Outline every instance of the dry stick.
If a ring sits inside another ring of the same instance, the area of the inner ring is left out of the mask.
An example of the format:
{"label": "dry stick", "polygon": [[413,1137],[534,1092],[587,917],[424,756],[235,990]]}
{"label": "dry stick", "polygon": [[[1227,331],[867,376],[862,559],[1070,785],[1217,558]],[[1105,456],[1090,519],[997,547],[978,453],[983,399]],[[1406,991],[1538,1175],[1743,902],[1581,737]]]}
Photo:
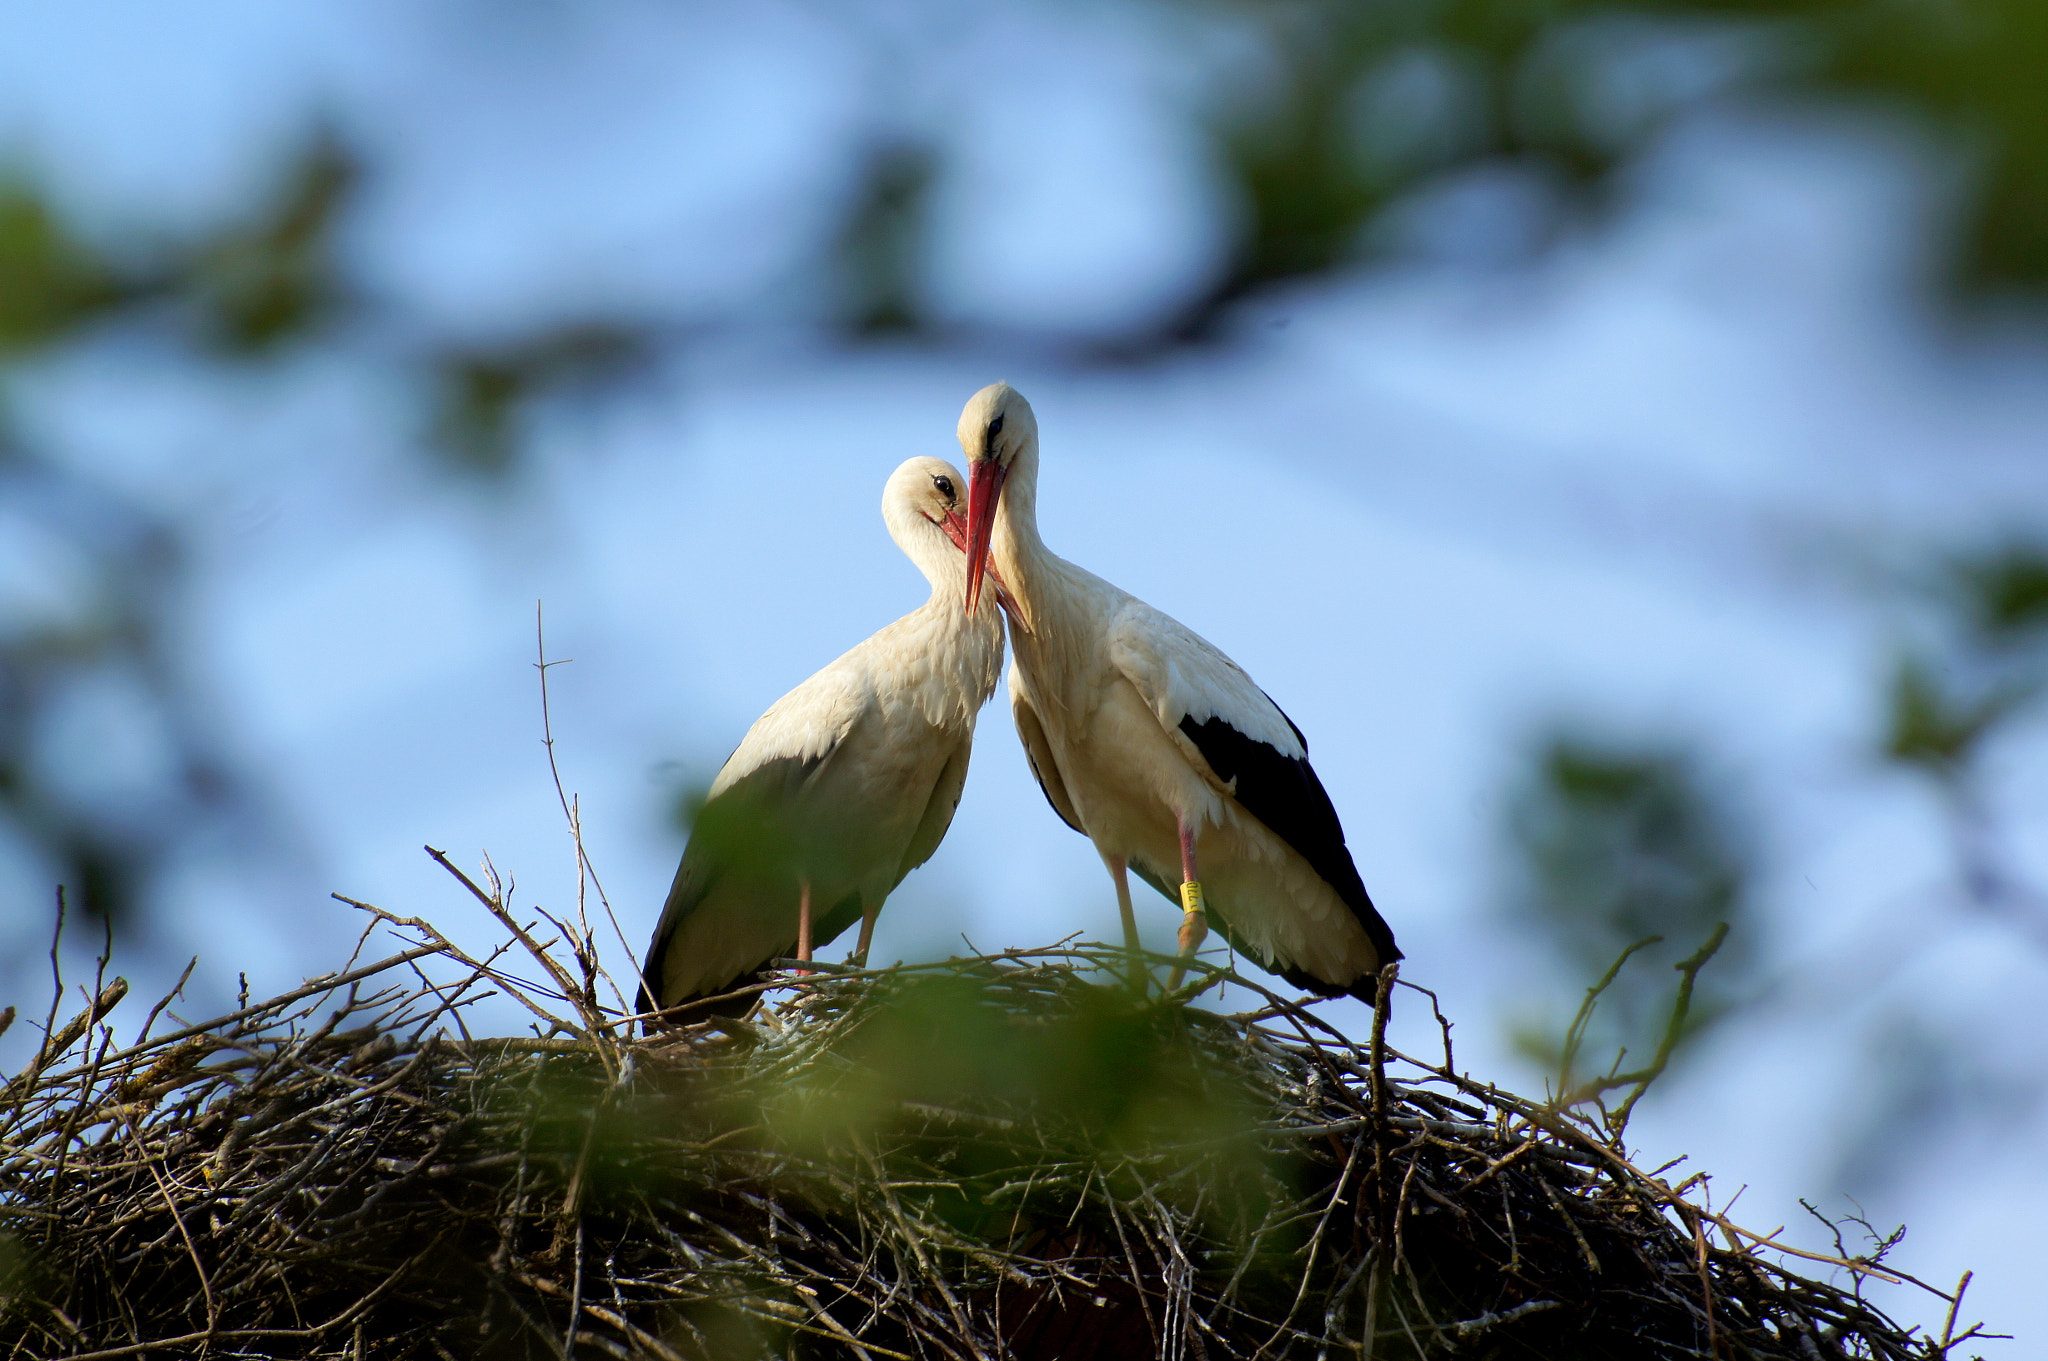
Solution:
{"label": "dry stick", "polygon": [[443,852],[429,845],[423,848],[438,863],[467,888],[548,973],[566,999],[573,1000],[576,992],[576,982],[559,963],[519,925],[501,898],[487,894],[466,874],[452,863]]}
{"label": "dry stick", "polygon": [[1362,1331],[1361,1356],[1366,1361],[1373,1357],[1377,1349],[1378,1315],[1382,1286],[1382,1262],[1384,1255],[1381,1244],[1375,1243],[1368,1248],[1365,1260],[1370,1263],[1371,1273],[1368,1282],[1367,1307]]}
{"label": "dry stick", "polygon": [[598,1125],[616,1093],[616,1078],[606,1088],[604,1096],[588,1115],[585,1134],[564,1200],[564,1214],[572,1219],[574,1234],[573,1271],[570,1301],[569,1335],[564,1348],[565,1357],[573,1356],[576,1320],[582,1306],[583,1262],[585,1229],[581,1203],[586,1175]]}
{"label": "dry stick", "polygon": [[1548,1181],[1542,1181],[1542,1186],[1553,1207],[1565,1222],[1586,1259],[1589,1269],[1595,1274],[1602,1272],[1602,1265],[1573,1216]]}
{"label": "dry stick", "polygon": [[[1356,1165],[1359,1142],[1354,1140],[1338,1180],[1327,1199],[1309,1243],[1298,1289],[1289,1309],[1271,1335],[1259,1350],[1259,1355],[1269,1352],[1288,1329],[1305,1298],[1328,1223],[1343,1198],[1344,1190]],[[1380,1149],[1376,1140],[1376,1167]]]}
{"label": "dry stick", "polygon": [[1502,1217],[1507,1229],[1510,1254],[1507,1272],[1514,1275],[1521,1267],[1518,1236],[1511,1197],[1507,1179],[1503,1178],[1497,1185],[1502,1207]]}
{"label": "dry stick", "polygon": [[[273,1011],[298,1000],[326,993],[425,956],[443,952],[439,945],[426,945],[413,948],[348,973],[315,979],[298,989],[254,1006],[249,1006],[215,1019],[186,1027],[145,1044],[137,1044],[109,1055],[107,1062],[118,1063],[150,1050],[164,1047],[192,1037],[205,1035],[262,1013]],[[74,1077],[85,1070],[81,1067],[51,1075],[49,1080],[55,1082]],[[354,906],[371,910],[369,905],[342,898]]]}
{"label": "dry stick", "polygon": [[171,1214],[199,1278],[207,1312],[206,1340],[210,1341],[219,1329],[219,1312],[209,1276],[183,1217],[164,1180],[148,1162],[143,1163],[144,1168],[156,1183],[158,1190]]}
{"label": "dry stick", "polygon": [[[1449,1082],[1469,1094],[1493,1104],[1504,1115],[1510,1114],[1591,1156],[1615,1178],[1618,1185],[1648,1193],[1660,1205],[1677,1205],[1672,1192],[1642,1173],[1596,1138],[1558,1119],[1554,1106],[1540,1106],[1389,1049],[1387,1053]],[[1706,1215],[1712,1222],[1770,1250],[1811,1261],[1844,1268],[1860,1276],[1865,1274],[1895,1284],[1910,1284],[1946,1300],[1948,1294],[1908,1273],[1864,1259],[1801,1249],[1775,1241],[1775,1235],[1762,1235],[1725,1221],[1720,1215],[1688,1205],[1686,1209]]]}
{"label": "dry stick", "polygon": [[[95,980],[95,993],[90,1000],[86,1021],[79,1033],[109,1011],[127,995],[128,985],[124,978],[116,978],[113,984],[101,985],[111,954],[111,926],[109,926],[107,952],[99,958]],[[73,1145],[86,1120],[89,1108],[85,1102],[74,1103],[68,1115],[61,1123],[62,1131],[53,1179],[60,1184],[67,1168]],[[111,1027],[103,1027],[100,1041],[85,1068],[84,1089],[89,1092],[97,1088],[100,1073],[104,1071],[113,1040]]]}
{"label": "dry stick", "polygon": [[1717,1359],[1721,1355],[1715,1316],[1712,1282],[1708,1264],[1709,1247],[1704,1233],[1702,1219],[1693,1216],[1690,1225],[1696,1249],[1696,1269],[1700,1282],[1708,1339],[1709,1354]]}
{"label": "dry stick", "polygon": [[325,1323],[303,1328],[255,1328],[192,1332],[181,1336],[139,1342],[114,1348],[65,1356],[54,1361],[107,1361],[209,1341],[270,1338],[317,1338],[351,1321],[364,1312],[393,1284],[439,1248],[444,1236],[438,1236],[427,1247],[335,1318]]}
{"label": "dry stick", "polygon": [[1408,1342],[1422,1361],[1428,1361],[1428,1353],[1418,1338],[1394,1290],[1394,1282],[1401,1273],[1396,1269],[1388,1283],[1387,1303],[1391,1306],[1396,1316],[1396,1320]]}
{"label": "dry stick", "polygon": [[1965,1292],[1973,1277],[1973,1272],[1966,1270],[1960,1279],[1954,1296],[1950,1302],[1939,1346],[1944,1355],[1951,1345],[1958,1312]]}
{"label": "dry stick", "polygon": [[1532,1138],[1526,1138],[1521,1142],[1515,1144],[1508,1153],[1497,1158],[1488,1159],[1482,1171],[1458,1188],[1461,1193],[1469,1192],[1490,1177],[1509,1166],[1523,1155],[1537,1149],[1537,1142]]}
{"label": "dry stick", "polygon": [[[650,991],[633,946],[625,936],[595,868],[588,855],[581,831],[579,811],[566,794],[556,760],[547,685],[547,670],[571,658],[551,662],[546,660],[541,601],[536,601],[537,666],[541,701],[545,750],[558,799],[570,824],[579,865],[579,915],[581,911],[581,882],[583,874],[587,873],[626,956],[632,965],[635,979],[643,993]],[[619,998],[621,1012],[631,1014],[638,1008],[627,1004],[624,995],[607,971],[604,976]],[[587,919],[584,934],[588,940]]]}
{"label": "dry stick", "polygon": [[[136,1045],[148,1042],[148,1033],[158,1017],[180,993],[196,968],[198,956],[194,955],[188,962],[175,986],[158,1001],[149,1013],[137,1036]],[[5,1025],[0,1023],[0,1031],[4,1031]]]}
{"label": "dry stick", "polygon": [[[636,1346],[651,1353],[661,1361],[684,1361],[683,1357],[667,1345],[662,1339],[639,1328],[621,1314],[598,1305],[586,1302],[581,1307],[581,1312],[597,1319],[625,1334]],[[559,1284],[523,1273],[519,1273],[513,1278],[541,1293],[558,1294],[560,1290]],[[913,1361],[908,1357],[903,1357],[903,1361]],[[894,1357],[902,1354],[886,1353]]]}
{"label": "dry stick", "polygon": [[1651,937],[1630,945],[1586,995],[1568,1037],[1560,1074],[1559,1095],[1550,1105],[1561,1114],[1576,1114],[1573,1108],[1587,1101],[1599,1102],[1606,1092],[1625,1087],[1635,1088],[1618,1111],[1601,1113],[1609,1136],[1620,1136],[1636,1103],[1664,1071],[1678,1042],[1682,1039],[1697,975],[1721,946],[1729,930],[1726,922],[1719,924],[1699,952],[1673,966],[1682,976],[1666,1026],[1653,1060],[1648,1066],[1628,1073],[1613,1072],[1570,1089],[1566,1084],[1570,1065],[1598,997],[1610,985],[1624,963],[1636,951],[1661,941],[1662,937]]}
{"label": "dry stick", "polygon": [[[1374,1250],[1377,1255],[1374,1273],[1375,1298],[1372,1316],[1376,1328],[1378,1290],[1384,1285],[1391,1304],[1393,1284],[1402,1269],[1398,1257],[1388,1257],[1394,1223],[1387,1208],[1386,1143],[1384,1128],[1388,1092],[1384,1066],[1388,1051],[1384,1037],[1392,983],[1398,975],[1398,962],[1390,962],[1381,969],[1376,990],[1374,1015],[1370,1043],[1370,1094],[1373,1120],[1378,1127],[1371,1132],[1374,1145],[1373,1193],[1375,1205]],[[1389,1263],[1390,1273],[1383,1273],[1377,1263]],[[1401,1320],[1406,1331],[1405,1315]]]}
{"label": "dry stick", "polygon": [[437,954],[474,969],[485,969],[496,983],[537,1017],[547,1022],[551,1030],[559,1029],[578,1034],[575,1026],[549,1012],[530,999],[524,990],[500,970],[492,969],[473,959],[423,919],[416,917],[403,917],[367,903],[333,893],[335,898],[376,916],[390,925],[420,932],[428,937],[430,943],[406,954],[405,960]]}
{"label": "dry stick", "polygon": [[1572,1069],[1599,998],[1612,984],[1629,958],[1643,949],[1661,943],[1663,936],[1654,935],[1635,942],[1626,947],[1605,972],[1587,991],[1568,1029],[1560,1054],[1556,1103],[1560,1109],[1569,1108],[1575,1100],[1568,1100],[1566,1094],[1575,1091],[1571,1079]]}
{"label": "dry stick", "polygon": [[1371,1037],[1372,1088],[1373,1114],[1376,1119],[1384,1119],[1387,1103],[1387,1085],[1384,1070],[1386,1054],[1385,1034],[1391,988],[1398,976],[1399,962],[1390,962],[1379,972]]}
{"label": "dry stick", "polygon": [[[1492,1124],[1475,1122],[1459,1127],[1456,1122],[1439,1121],[1427,1126],[1414,1117],[1391,1115],[1404,1094],[1403,1088],[1389,1081],[1386,1087],[1388,1118],[1383,1128],[1411,1128],[1418,1137],[1410,1142],[1408,1150],[1418,1150],[1428,1145],[1443,1146],[1473,1175],[1475,1185],[1483,1181],[1485,1165],[1519,1157],[1525,1164],[1520,1175],[1537,1175],[1533,1169],[1538,1162],[1548,1167],[1547,1150],[1555,1148],[1608,1169],[1618,1189],[1649,1204],[1668,1205],[1670,1200],[1681,1197],[1688,1187],[1682,1185],[1675,1190],[1656,1184],[1611,1151],[1606,1155],[1619,1164],[1620,1171],[1580,1150],[1576,1133],[1554,1136],[1562,1142],[1537,1146],[1534,1130],[1541,1127],[1531,1120],[1531,1133],[1518,1139],[1508,1132],[1512,1121],[1526,1121],[1526,1117],[1506,1096],[1477,1084],[1448,1084],[1455,1090],[1485,1102],[1500,1117]],[[1197,1021],[1197,1032],[1205,1044],[1234,1045],[1239,1068],[1251,1080],[1263,1083],[1272,1082],[1289,1083],[1298,1079],[1306,1064],[1310,1079],[1328,1069],[1335,1056],[1326,1053],[1320,1057],[1312,1051],[1296,1051],[1288,1037],[1238,1022],[1220,1019]],[[1000,960],[958,962],[945,968],[977,970],[998,993],[1020,1002],[1061,997],[1075,973],[1071,964],[1064,967],[1021,959],[1018,952],[1007,952]],[[879,1280],[874,1284],[887,1292],[886,1296],[870,1293],[868,1308],[881,1310],[898,1319],[918,1338],[920,1350],[929,1346],[934,1352],[954,1350],[950,1338],[958,1335],[947,1327],[942,1315],[934,1312],[924,1303],[905,1299],[901,1306],[891,1302],[903,1298],[902,1292],[908,1287],[900,1275],[893,1280]],[[1306,1099],[1310,1104],[1301,1117],[1311,1122],[1297,1128],[1295,1138],[1301,1132],[1324,1131],[1338,1127],[1338,1123],[1321,1118],[1334,1101],[1338,1110],[1370,1108],[1359,1097],[1370,1098],[1371,1067],[1368,1063],[1341,1065],[1365,1082],[1353,1083],[1348,1077],[1329,1091],[1327,1097],[1309,1080]],[[771,1027],[766,1041],[782,1053],[774,1060],[777,1067],[793,1060],[792,1056],[815,1056],[818,1061],[832,1061],[828,1046],[818,1042],[817,1027],[806,1026],[799,1029],[786,1029]],[[1871,1318],[1853,1306],[1838,1302],[1838,1296],[1818,1287],[1808,1291],[1796,1284],[1788,1288],[1806,1302],[1798,1306],[1809,1319],[1833,1318],[1845,1321],[1842,1326],[1855,1327],[1857,1319]],[[1179,1216],[1167,1216],[1144,1231],[1148,1249],[1161,1253],[1179,1246],[1177,1227],[1181,1221]],[[1441,1199],[1423,1176],[1420,1162],[1408,1156],[1406,1150],[1396,1150],[1395,1156],[1407,1166],[1397,1203],[1397,1209],[1409,1203],[1411,1187],[1417,1186],[1433,1197]],[[1440,1324],[1432,1320],[1420,1326],[1412,1325],[1404,1307],[1401,1322],[1411,1337],[1425,1329],[1431,1338],[1444,1338],[1456,1334],[1459,1324],[1448,1321]],[[828,997],[821,999],[833,1003],[820,1014],[832,1017],[825,1029],[837,1029],[859,1013]],[[259,1052],[262,1041],[258,1031],[246,1029],[234,1036],[231,1041],[239,1051],[253,1055]],[[436,1055],[482,1051],[484,1045],[456,1045],[437,1038],[428,1044]],[[804,1237],[804,1230],[779,1210],[780,1222],[788,1224],[787,1228],[778,1228],[779,1240],[795,1241]],[[566,1050],[573,1045],[576,1052],[589,1052],[595,1045],[587,1047],[573,1040],[516,1041]],[[1012,1121],[988,1125],[1002,1137],[1021,1137],[1026,1126]],[[738,1056],[730,1051],[721,1052],[714,1048],[697,1061],[723,1066]],[[1011,1261],[1038,1270],[1025,1255],[1013,1253],[1006,1256],[997,1253],[976,1259],[994,1262]],[[1292,1009],[1274,1012],[1285,1017],[1285,1025],[1296,1030],[1306,1030],[1306,1023]],[[972,1316],[964,1321],[969,1331],[984,1326],[983,1305],[977,1302]],[[1721,1216],[1710,1215],[1703,1220],[1692,1221],[1695,1227],[1709,1222],[1721,1227],[1724,1235],[1730,1233]],[[1116,1210],[1117,1201],[1105,1189],[1119,1233],[1126,1228]],[[829,1260],[852,1260],[831,1245],[822,1245]],[[1315,1207],[1304,1210],[1283,1207],[1280,1213],[1283,1220],[1296,1214],[1315,1214]],[[304,1054],[312,1045],[312,1039],[292,1041],[294,1054]],[[1784,1275],[1783,1268],[1756,1261],[1754,1269]],[[938,1243],[942,1250],[960,1246],[971,1252],[975,1250],[972,1242],[956,1243]],[[319,1066],[302,1057],[297,1061],[307,1073],[319,1072]],[[1181,1315],[1176,1314],[1169,1321],[1168,1332],[1179,1346],[1183,1341],[1172,1325]],[[1382,1065],[1388,1060],[1407,1061],[1387,1047],[1381,1056]],[[1886,1346],[1881,1339],[1876,1344],[1881,1354],[1889,1356],[1904,1354]],[[1135,1269],[1136,1256],[1126,1234],[1125,1254]],[[1562,1181],[1550,1192],[1567,1191],[1579,1183]],[[1689,1245],[1687,1256],[1696,1256],[1701,1231]],[[1399,1253],[1401,1236],[1399,1222],[1391,1248]],[[843,995],[854,986],[848,982],[832,984]],[[1673,1300],[1666,1285],[1658,1291],[1657,1299]],[[804,1276],[814,1275],[814,1268],[793,1263]],[[460,999],[435,996],[434,1000],[449,1006]],[[580,1318],[599,1318],[587,1304]],[[1576,1228],[1569,1209],[1559,1205],[1559,1211]],[[1653,1235],[1675,1231],[1675,1225],[1668,1228],[1648,1231]],[[577,1336],[577,1340],[597,1344],[588,1333]],[[888,1175],[901,1178],[908,1169],[898,1168]],[[151,1048],[152,1056],[168,1054],[171,1050]],[[1073,952],[1072,959],[1086,960],[1086,952]],[[1154,1195],[1149,1201],[1158,1214],[1159,1199]],[[753,1081],[763,1080],[759,1075],[767,1070],[755,1068]],[[1750,1235],[1751,1240],[1759,1241],[1776,1235]],[[1415,1064],[1419,1072],[1430,1073],[1428,1065]],[[1145,1164],[1139,1170],[1142,1179],[1151,1164]],[[861,1233],[861,1242],[873,1242],[873,1238]],[[1742,1254],[1736,1254],[1734,1260],[1749,1263]],[[1368,1312],[1373,1313],[1375,1301],[1368,1300]],[[1512,1223],[1513,1214],[1511,1205],[1506,1211]],[[1073,1266],[1082,1266],[1080,1258],[1074,1258]],[[973,1346],[979,1344],[964,1340],[962,1345]],[[1498,1181],[1504,1184],[1508,1179],[1503,1175]],[[1496,1187],[1505,1194],[1505,1184]],[[1242,1037],[1242,1044],[1230,1037]],[[1353,1272],[1365,1269],[1366,1262]],[[272,1013],[280,1009],[272,1005]],[[1430,1312],[1425,1305],[1424,1316]],[[1033,958],[1043,960],[1042,954]]]}
{"label": "dry stick", "polygon": [[1698,951],[1673,967],[1681,974],[1681,981],[1664,1034],[1650,1066],[1631,1076],[1636,1079],[1634,1089],[1610,1120],[1616,1134],[1625,1128],[1632,1110],[1654,1080],[1663,1073],[1678,1042],[1682,1038],[1698,973],[1719,949],[1726,938],[1730,926],[1722,921]]}
{"label": "dry stick", "polygon": [[82,1037],[88,1029],[126,997],[130,986],[125,978],[117,977],[98,992],[97,996],[89,996],[86,1008],[54,1033],[48,1035],[35,1057],[17,1081],[31,1081]]}
{"label": "dry stick", "polygon": [[1361,1277],[1370,1264],[1370,1254],[1362,1258],[1342,1284],[1328,1296],[1324,1316],[1323,1337],[1319,1339],[1320,1347],[1319,1356],[1326,1356],[1328,1347],[1332,1344],[1339,1330],[1339,1316],[1344,1310]]}
{"label": "dry stick", "polygon": [[1532,1300],[1502,1311],[1486,1313],[1472,1319],[1444,1326],[1438,1332],[1449,1332],[1462,1339],[1485,1331],[1501,1323],[1508,1322],[1533,1314],[1564,1307],[1560,1300]]}
{"label": "dry stick", "polygon": [[66,886],[59,884],[55,890],[56,914],[49,954],[53,981],[53,996],[43,1028],[45,1043],[38,1056],[49,1050],[48,1039],[52,1032],[62,1005],[65,991],[60,958],[61,941],[67,916]]}

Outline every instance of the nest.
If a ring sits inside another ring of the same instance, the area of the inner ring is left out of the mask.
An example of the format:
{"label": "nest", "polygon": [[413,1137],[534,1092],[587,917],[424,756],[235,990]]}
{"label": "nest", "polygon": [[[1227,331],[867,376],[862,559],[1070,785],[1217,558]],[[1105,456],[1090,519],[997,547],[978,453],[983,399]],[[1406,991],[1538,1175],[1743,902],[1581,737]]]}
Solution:
{"label": "nest", "polygon": [[[1212,968],[1186,991],[1227,986],[1254,1009],[1228,1016],[1132,989],[1123,952],[1084,944],[898,968],[775,976],[753,1018],[638,1036],[620,1008],[606,1009],[588,933],[556,921],[544,942],[514,919],[494,885],[477,889],[537,977],[467,955],[424,922],[377,913],[410,947],[201,1024],[118,1042],[106,1021],[127,987],[100,985],[0,1094],[0,1354],[10,1358],[223,1357],[1019,1358],[1436,1357],[1936,1358],[1960,1355],[1953,1300],[1939,1338],[1896,1325],[1860,1295],[1868,1279],[1905,1280],[1873,1253],[1800,1253],[1708,1209],[1696,1178],[1674,1185],[1634,1166],[1594,1104],[1529,1102],[1458,1074],[1450,1054],[1410,1058],[1384,1042],[1385,988],[1373,1035],[1354,1043],[1304,1005]],[[463,1007],[496,990],[534,1011],[534,1034],[497,1040],[468,1035]]]}

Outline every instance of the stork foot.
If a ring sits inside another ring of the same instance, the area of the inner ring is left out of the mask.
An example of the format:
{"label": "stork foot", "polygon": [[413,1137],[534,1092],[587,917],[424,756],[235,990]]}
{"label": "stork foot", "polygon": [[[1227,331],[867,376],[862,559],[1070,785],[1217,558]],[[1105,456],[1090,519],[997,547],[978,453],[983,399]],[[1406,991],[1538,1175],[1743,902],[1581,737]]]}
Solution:
{"label": "stork foot", "polygon": [[849,959],[849,963],[855,967],[866,968],[878,911],[878,909],[864,912],[860,931],[856,947]]}
{"label": "stork foot", "polygon": [[[1208,933],[1205,906],[1201,885],[1198,881],[1188,880],[1181,885],[1181,895],[1184,912],[1184,918],[1178,933],[1178,954],[1183,961],[1193,958]],[[1176,964],[1171,972],[1167,985],[1167,992],[1172,993],[1180,987],[1186,972],[1186,963]]]}

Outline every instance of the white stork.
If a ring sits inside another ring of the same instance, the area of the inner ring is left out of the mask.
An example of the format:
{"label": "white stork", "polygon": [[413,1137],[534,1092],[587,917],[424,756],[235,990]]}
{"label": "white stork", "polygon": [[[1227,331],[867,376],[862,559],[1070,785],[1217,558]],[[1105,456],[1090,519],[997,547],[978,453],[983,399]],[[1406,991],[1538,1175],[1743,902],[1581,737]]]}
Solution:
{"label": "white stork", "polygon": [[[919,457],[898,466],[886,485],[881,508],[891,537],[933,584],[927,603],[865,640],[779,700],[755,722],[718,774],[697,820],[646,955],[640,1009],[645,1012],[728,991],[758,976],[768,961],[793,954],[804,961],[858,919],[862,926],[856,957],[866,956],[877,914],[890,892],[940,845],[962,793],[977,712],[991,695],[1002,666],[1003,628],[994,602],[968,606],[964,537],[965,484],[956,469],[942,459]],[[738,1004],[690,1009],[735,1014],[752,1005],[751,996]]]}
{"label": "white stork", "polygon": [[1092,840],[1114,880],[1126,941],[1137,950],[1127,868],[1185,909],[1179,940],[1182,956],[1192,955],[1206,933],[1209,912],[1230,944],[1291,983],[1322,994],[1373,997],[1378,969],[1401,954],[1360,880],[1331,802],[1312,768],[1301,731],[1232,659],[1180,623],[1046,549],[1036,525],[1038,438],[1033,410],[1016,390],[997,382],[968,400],[957,431],[970,468],[967,608],[976,609],[985,569],[997,577],[1009,618],[1013,662],[1009,677],[1014,718],[1033,773],[1058,816]]}

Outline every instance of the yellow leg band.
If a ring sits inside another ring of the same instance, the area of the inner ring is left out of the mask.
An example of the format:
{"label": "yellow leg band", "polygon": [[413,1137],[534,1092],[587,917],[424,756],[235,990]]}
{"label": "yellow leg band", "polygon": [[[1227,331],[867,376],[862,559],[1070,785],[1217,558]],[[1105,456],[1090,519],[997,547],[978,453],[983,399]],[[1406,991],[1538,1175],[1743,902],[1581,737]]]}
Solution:
{"label": "yellow leg band", "polygon": [[1205,912],[1205,903],[1201,884],[1197,881],[1184,881],[1180,887],[1181,900],[1185,913],[1189,915],[1201,914]]}

